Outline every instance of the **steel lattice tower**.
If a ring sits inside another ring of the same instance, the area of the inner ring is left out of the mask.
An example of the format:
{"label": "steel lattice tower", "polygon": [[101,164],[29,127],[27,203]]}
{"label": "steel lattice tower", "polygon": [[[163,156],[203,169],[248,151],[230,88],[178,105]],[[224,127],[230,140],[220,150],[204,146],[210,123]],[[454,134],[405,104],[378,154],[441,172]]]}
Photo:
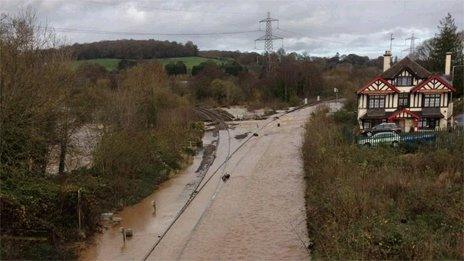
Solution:
{"label": "steel lattice tower", "polygon": [[272,18],[270,16],[270,12],[267,13],[267,18],[260,20],[259,23],[261,26],[261,23],[265,23],[265,35],[260,37],[254,41],[264,41],[264,46],[265,50],[268,54],[269,55],[272,51],[273,53],[273,40],[283,40],[283,37],[273,34],[272,23],[273,22],[277,22],[278,24],[279,20],[278,19]]}

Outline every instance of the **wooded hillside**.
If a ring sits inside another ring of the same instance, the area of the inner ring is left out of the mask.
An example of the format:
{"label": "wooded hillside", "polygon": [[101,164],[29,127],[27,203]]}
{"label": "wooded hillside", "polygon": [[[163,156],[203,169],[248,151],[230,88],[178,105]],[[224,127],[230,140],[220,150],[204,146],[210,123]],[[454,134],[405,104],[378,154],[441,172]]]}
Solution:
{"label": "wooded hillside", "polygon": [[78,44],[77,43],[69,47],[74,55],[78,60],[104,58],[135,59],[147,59],[173,57],[198,56],[198,47],[190,41],[184,44],[175,42],[165,41],[158,41],[151,39],[148,40],[125,40],[103,41],[90,43]]}

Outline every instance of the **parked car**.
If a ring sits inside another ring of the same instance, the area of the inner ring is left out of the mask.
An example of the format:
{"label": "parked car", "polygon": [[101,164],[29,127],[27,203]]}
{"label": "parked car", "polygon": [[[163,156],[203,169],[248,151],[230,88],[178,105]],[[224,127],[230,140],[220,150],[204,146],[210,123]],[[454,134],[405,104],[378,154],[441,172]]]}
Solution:
{"label": "parked car", "polygon": [[376,133],[371,136],[366,137],[362,137],[358,140],[358,144],[364,146],[370,147],[371,146],[375,146],[381,144],[387,144],[396,147],[398,146],[400,141],[401,141],[401,137],[395,132],[391,131],[387,132],[382,132]]}
{"label": "parked car", "polygon": [[421,131],[423,132],[406,133],[408,134],[401,135],[401,142],[406,143],[430,143],[436,141],[437,134],[435,132],[425,131]]}
{"label": "parked car", "polygon": [[387,132],[391,132],[400,133],[401,131],[401,127],[400,127],[395,123],[382,123],[378,125],[377,125],[370,129],[365,130],[361,133],[368,136],[370,136],[376,133]]}

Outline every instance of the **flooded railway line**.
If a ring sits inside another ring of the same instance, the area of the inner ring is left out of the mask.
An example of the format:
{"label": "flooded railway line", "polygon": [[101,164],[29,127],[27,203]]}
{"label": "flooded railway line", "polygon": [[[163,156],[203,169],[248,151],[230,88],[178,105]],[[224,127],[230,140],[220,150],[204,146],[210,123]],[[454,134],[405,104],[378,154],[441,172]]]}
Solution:
{"label": "flooded railway line", "polygon": [[[133,228],[135,236],[123,246],[119,232],[114,228],[100,235],[95,246],[81,256],[83,260],[142,260],[180,260],[253,259],[276,259],[289,258],[295,260],[304,260],[309,257],[304,246],[307,239],[304,209],[304,187],[299,148],[303,125],[315,107],[311,107],[265,120],[241,121],[232,128],[221,128],[220,120],[211,131],[206,132],[204,139],[205,149],[195,157],[194,163],[182,173],[163,184],[152,196],[140,203],[140,207],[129,207],[123,210],[123,221],[121,225]],[[199,175],[198,170],[202,170],[203,152],[216,141],[216,154],[204,176]],[[147,217],[142,213],[152,207],[145,201],[154,199],[159,205],[157,215]],[[230,175],[225,183],[220,177],[226,173]],[[247,133],[241,140],[232,137]],[[202,111],[212,118],[214,113]],[[189,206],[179,213],[188,201]],[[191,195],[195,195],[195,200],[191,200]],[[162,240],[158,237],[164,234]],[[251,135],[256,132],[259,136]]]}

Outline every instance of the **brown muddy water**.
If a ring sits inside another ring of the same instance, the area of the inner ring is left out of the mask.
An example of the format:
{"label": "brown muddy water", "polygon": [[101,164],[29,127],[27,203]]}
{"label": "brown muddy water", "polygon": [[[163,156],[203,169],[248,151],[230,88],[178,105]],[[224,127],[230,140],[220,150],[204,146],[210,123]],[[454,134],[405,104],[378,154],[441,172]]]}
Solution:
{"label": "brown muddy water", "polygon": [[[247,139],[234,139],[236,135],[257,132],[259,136],[251,138],[209,181],[159,244],[148,256],[148,260],[308,260],[309,256],[305,246],[308,240],[306,228],[305,203],[304,195],[305,191],[301,155],[302,136],[304,131],[304,124],[316,107],[312,106],[288,114],[273,122],[269,119],[260,121],[242,121],[229,132],[221,129],[216,158],[205,177],[210,177],[228,155]],[[95,243],[81,253],[80,260],[142,260],[158,238],[169,225],[188,198],[199,178],[196,172],[202,157],[201,153],[195,157],[191,166],[165,183],[154,193],[136,205],[127,207],[117,215],[123,219],[120,225],[112,227],[95,237]],[[134,230],[134,236],[124,244],[119,230],[121,226]],[[214,139],[210,133],[204,137],[204,144],[210,143]],[[221,175],[229,173],[231,178],[225,182],[221,180]],[[157,214],[153,215],[152,200],[157,202]],[[340,104],[328,103],[332,110],[339,108]],[[268,123],[267,127],[259,129]]]}
{"label": "brown muddy water", "polygon": [[[126,207],[114,215],[123,219],[119,224],[106,226],[103,233],[96,235],[93,243],[79,254],[81,260],[141,260],[146,252],[162,233],[175,216],[179,210],[189,197],[195,186],[202,179],[198,171],[202,161],[204,151],[202,149],[198,154],[194,156],[191,165],[164,183],[152,194],[138,203],[134,205]],[[128,238],[124,244],[120,227],[131,228],[135,234],[132,238]],[[205,146],[216,142],[217,138],[213,136],[213,132],[206,132],[202,140]],[[156,213],[153,212],[152,201],[156,201]]]}

